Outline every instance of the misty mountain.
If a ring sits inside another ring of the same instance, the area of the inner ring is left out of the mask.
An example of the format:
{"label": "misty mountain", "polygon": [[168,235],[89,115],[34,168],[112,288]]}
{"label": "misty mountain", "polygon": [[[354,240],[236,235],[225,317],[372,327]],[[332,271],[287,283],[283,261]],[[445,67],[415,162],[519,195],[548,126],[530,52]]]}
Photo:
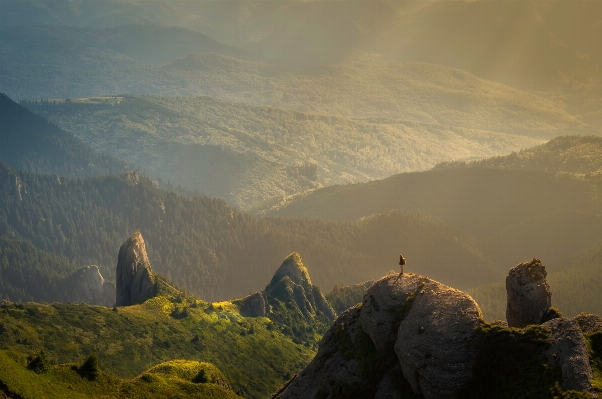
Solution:
{"label": "misty mountain", "polygon": [[[383,180],[360,184],[328,187],[291,197],[260,210],[264,214],[292,217],[309,217],[332,220],[352,220],[391,209],[406,210],[418,210],[435,216],[478,237],[490,260],[504,268],[533,257],[544,259],[549,270],[556,272],[566,259],[602,239],[599,216],[602,212],[602,204],[597,193],[600,189],[597,161],[600,157],[597,138],[558,138],[547,144],[520,153],[476,163],[470,167],[440,168],[425,172],[399,174]],[[523,157],[525,168],[495,168],[496,163],[503,166]],[[588,171],[583,166],[588,164],[592,169]],[[579,170],[579,174],[565,173]],[[530,169],[529,164],[537,166]]]}
{"label": "misty mountain", "polygon": [[226,200],[231,204],[244,209],[275,197],[280,197],[327,185],[363,181],[386,177],[399,172],[428,169],[441,160],[480,158],[506,153],[539,143],[538,139],[479,130],[464,129],[426,123],[365,119],[304,113],[281,108],[254,106],[206,97],[191,98],[147,96],[120,96],[116,97],[99,97],[46,102],[22,102],[24,106],[44,116],[81,139],[93,148],[139,166],[152,175]]}
{"label": "misty mountain", "polygon": [[[243,60],[216,53],[188,54],[163,65],[152,65],[138,61],[109,49],[100,50],[78,38],[88,36],[79,28],[36,26],[30,30],[26,27],[2,29],[4,51],[0,53],[0,89],[16,99],[83,97],[132,93],[189,96],[205,95],[242,102],[276,106],[302,112],[358,117],[399,119],[457,127],[550,138],[562,134],[574,134],[590,129],[585,124],[566,112],[564,105],[553,100],[485,80],[457,69],[422,63],[393,63],[363,68],[344,66],[329,66],[305,68],[294,66],[279,66]],[[150,41],[148,52],[164,53],[160,41]],[[45,48],[66,48],[57,55]],[[48,37],[41,51],[38,37]],[[159,31],[166,28],[148,27]]]}
{"label": "misty mountain", "polygon": [[96,153],[88,147],[79,139],[40,116],[15,103],[5,95],[0,92],[0,159],[12,167],[38,173],[55,173],[61,176],[74,176],[83,177],[103,174],[120,173],[127,170],[127,165],[114,158]]}
{"label": "misty mountain", "polygon": [[393,61],[420,61],[450,66],[465,70],[487,79],[509,83],[517,87],[547,89],[552,87],[591,86],[593,78],[599,80],[602,55],[598,40],[602,33],[602,8],[597,1],[532,1],[510,2],[472,1],[319,1],[311,2],[289,1],[234,1],[223,3],[184,1],[175,2],[157,1],[150,3],[138,0],[125,3],[113,1],[83,1],[75,3],[55,3],[44,0],[29,1],[19,0],[3,4],[0,25],[4,27],[41,23],[85,27],[113,27],[130,24],[176,26],[204,33],[224,43],[251,50],[264,61],[300,65],[328,65],[344,63],[379,63]]}

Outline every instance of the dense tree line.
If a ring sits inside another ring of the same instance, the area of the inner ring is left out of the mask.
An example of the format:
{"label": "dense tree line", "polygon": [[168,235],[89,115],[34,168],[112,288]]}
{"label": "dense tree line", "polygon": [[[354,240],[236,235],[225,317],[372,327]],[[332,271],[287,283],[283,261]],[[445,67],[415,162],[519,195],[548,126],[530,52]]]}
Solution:
{"label": "dense tree line", "polygon": [[302,253],[313,279],[318,285],[330,288],[335,281],[350,284],[379,277],[396,266],[396,257],[400,247],[406,248],[410,265],[418,271],[460,287],[474,286],[494,280],[493,268],[466,234],[422,213],[393,212],[354,222],[340,223],[306,219],[259,218],[234,210],[223,201],[204,197],[187,198],[155,187],[151,180],[131,172],[118,176],[107,176],[82,179],[69,179],[12,170],[0,163],[0,180],[3,185],[0,195],[0,235],[29,241],[39,249],[65,258],[78,265],[97,264],[105,278],[113,280],[118,248],[133,231],[140,230],[145,239],[153,268],[205,300],[244,295],[249,292],[262,289],[285,257],[293,251]]}

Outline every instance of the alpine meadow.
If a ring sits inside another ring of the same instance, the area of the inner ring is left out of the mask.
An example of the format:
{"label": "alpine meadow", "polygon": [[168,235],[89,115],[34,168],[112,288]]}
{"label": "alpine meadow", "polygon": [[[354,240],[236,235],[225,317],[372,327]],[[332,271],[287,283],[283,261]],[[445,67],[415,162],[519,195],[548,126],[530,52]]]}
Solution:
{"label": "alpine meadow", "polygon": [[299,399],[556,399],[597,398],[602,395],[602,1],[591,0],[0,0],[0,399],[108,398]]}

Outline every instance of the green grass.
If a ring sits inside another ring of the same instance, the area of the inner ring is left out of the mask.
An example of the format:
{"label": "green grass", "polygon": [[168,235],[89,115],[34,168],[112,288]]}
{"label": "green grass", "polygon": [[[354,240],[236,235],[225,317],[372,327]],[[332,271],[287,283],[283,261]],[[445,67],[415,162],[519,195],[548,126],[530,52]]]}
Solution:
{"label": "green grass", "polygon": [[[311,347],[296,343],[282,332],[280,327],[267,318],[249,318],[241,316],[236,306],[229,302],[217,302],[210,308],[208,303],[183,295],[155,297],[140,305],[112,309],[81,304],[40,304],[36,303],[14,304],[0,309],[0,348],[24,355],[44,349],[51,364],[77,363],[82,364],[91,353],[97,352],[100,370],[123,378],[132,378],[149,369],[150,375],[159,371],[151,366],[176,359],[214,363],[229,380],[235,391],[251,398],[262,398],[274,391],[289,377],[299,372],[316,353]],[[186,309],[185,317],[173,317],[175,308]],[[140,383],[133,381],[131,387]]]}
{"label": "green grass", "polygon": [[12,397],[21,398],[105,398],[109,397],[146,398],[182,398],[231,399],[240,397],[232,391],[211,381],[203,383],[194,383],[194,377],[202,370],[207,370],[210,375],[218,375],[223,378],[217,368],[211,364],[194,361],[173,361],[160,364],[132,379],[121,379],[109,373],[101,371],[96,379],[91,380],[80,375],[77,370],[78,364],[66,364],[52,365],[45,373],[37,373],[27,369],[25,356],[16,352],[0,350],[0,390]]}

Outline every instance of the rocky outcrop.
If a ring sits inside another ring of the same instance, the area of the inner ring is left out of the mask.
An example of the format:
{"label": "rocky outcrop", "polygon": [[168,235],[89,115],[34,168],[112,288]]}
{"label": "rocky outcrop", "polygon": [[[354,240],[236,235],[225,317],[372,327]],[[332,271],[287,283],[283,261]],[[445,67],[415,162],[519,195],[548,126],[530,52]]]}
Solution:
{"label": "rocky outcrop", "polygon": [[264,317],[268,315],[270,311],[270,307],[267,296],[264,292],[257,292],[239,300],[234,301],[234,304],[238,305],[240,310],[241,314],[250,316],[255,317],[260,316]]}
{"label": "rocky outcrop", "polygon": [[68,302],[79,303],[77,302],[106,306],[113,306],[115,299],[115,284],[105,281],[96,265],[90,266],[84,266],[80,268],[68,279],[69,283],[66,289],[65,295]]}
{"label": "rocky outcrop", "polygon": [[477,327],[481,324],[482,314],[477,304],[468,294],[426,278],[424,284],[420,289],[399,326],[395,347],[404,377],[410,384],[414,393],[420,393],[427,399],[436,399],[455,398],[462,387],[471,379],[474,360],[477,353]]}
{"label": "rocky outcrop", "polygon": [[135,232],[121,247],[119,251],[116,273],[117,284],[116,285],[116,306],[127,306],[143,302],[154,294],[154,287],[155,283],[146,251],[144,240],[140,232]]}
{"label": "rocky outcrop", "polygon": [[551,305],[551,292],[550,287],[546,279],[547,273],[544,267],[539,259],[534,259],[530,262],[524,262],[511,269],[506,279],[507,301],[506,317],[509,326],[522,328],[532,324],[540,324],[544,315]]}
{"label": "rocky outcrop", "polygon": [[477,327],[480,323],[481,312],[477,305],[468,295],[422,276],[406,273],[401,276],[397,274],[387,276],[379,280],[367,291],[361,304],[342,313],[320,343],[318,354],[309,365],[274,397],[283,398],[297,398],[330,397],[336,393],[349,392],[348,397],[367,398],[398,398],[401,394],[391,378],[395,375],[408,382],[414,392],[422,394],[426,398],[456,398],[459,389],[470,379],[476,351]]}
{"label": "rocky outcrop", "polygon": [[325,316],[330,320],[334,320],[336,315],[332,307],[328,302],[318,287],[312,284],[307,270],[299,254],[295,252],[287,257],[274,275],[264,292],[269,300],[279,300],[285,303],[294,303],[299,309],[305,317],[313,317],[320,313]]}
{"label": "rocky outcrop", "polygon": [[592,372],[589,360],[587,347],[579,323],[575,320],[561,318],[557,318],[542,324],[551,330],[551,344],[546,353],[549,363],[557,365],[560,367],[562,374],[562,388],[580,391],[589,391],[592,387]]}
{"label": "rocky outcrop", "polygon": [[378,351],[382,351],[386,349],[392,349],[395,342],[401,317],[400,313],[404,311],[403,307],[409,308],[410,302],[415,296],[419,288],[428,280],[424,277],[408,273],[399,278],[399,274],[396,273],[385,277],[376,282],[366,291],[362,304],[360,322],[364,331],[368,334]]}
{"label": "rocky outcrop", "polygon": [[[316,357],[304,370],[281,388],[271,398],[333,398],[382,399],[405,397],[410,390],[426,399],[468,397],[515,397],[529,390],[537,397],[543,397],[558,388],[558,382],[565,389],[592,393],[592,372],[584,335],[602,332],[602,317],[582,313],[573,319],[562,318],[560,311],[550,307],[549,287],[545,281],[545,269],[537,259],[513,268],[507,281],[511,291],[517,293],[509,302],[520,305],[510,309],[523,318],[527,315],[538,321],[522,329],[510,327],[501,319],[490,324],[483,320],[479,306],[465,293],[424,277],[410,273],[388,275],[375,282],[366,292],[362,302],[342,313],[323,337]],[[551,319],[535,327],[545,313]]]}
{"label": "rocky outcrop", "polygon": [[602,317],[592,314],[586,313],[584,312],[574,317],[574,321],[578,324],[583,334],[586,335],[597,333],[602,333]]}

